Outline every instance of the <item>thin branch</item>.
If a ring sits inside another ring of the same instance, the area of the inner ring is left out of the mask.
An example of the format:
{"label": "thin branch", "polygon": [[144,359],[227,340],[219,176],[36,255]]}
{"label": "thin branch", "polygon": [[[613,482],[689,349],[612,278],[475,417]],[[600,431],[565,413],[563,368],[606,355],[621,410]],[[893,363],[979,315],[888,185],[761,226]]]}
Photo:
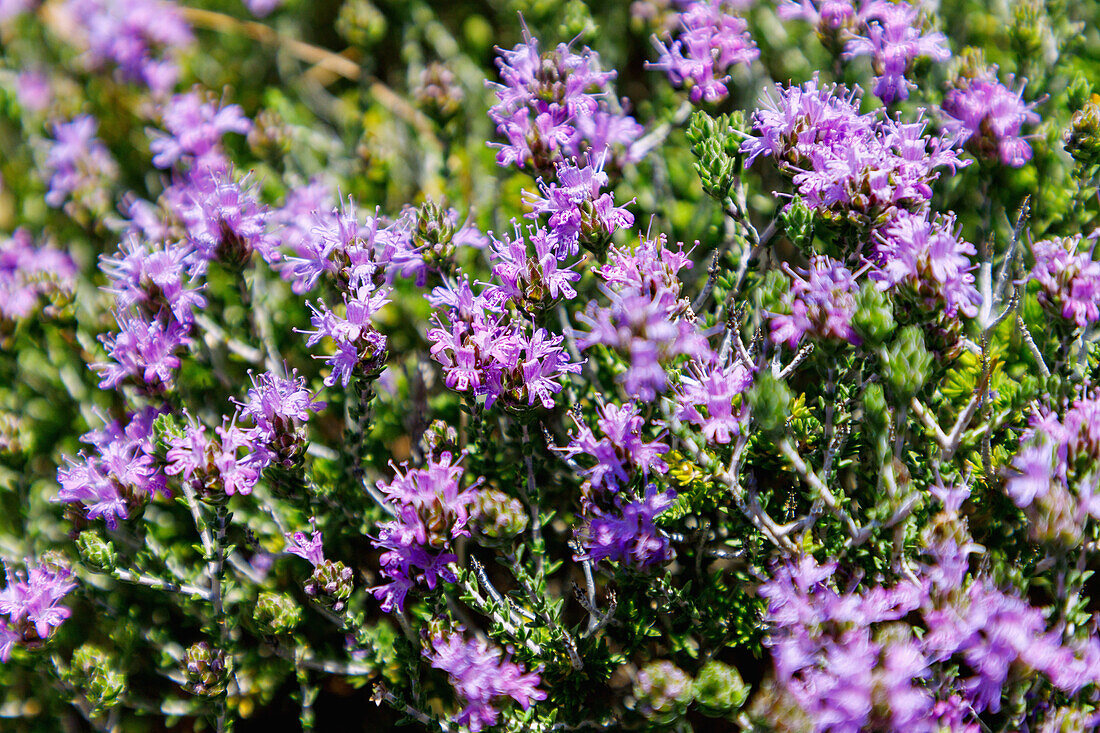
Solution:
{"label": "thin branch", "polygon": [[786,437],[781,437],[776,446],[800,476],[810,485],[825,504],[846,526],[850,535],[854,540],[865,537],[865,531],[858,526],[847,511],[841,506],[836,497],[828,488],[816,473],[810,469],[797,451]]}

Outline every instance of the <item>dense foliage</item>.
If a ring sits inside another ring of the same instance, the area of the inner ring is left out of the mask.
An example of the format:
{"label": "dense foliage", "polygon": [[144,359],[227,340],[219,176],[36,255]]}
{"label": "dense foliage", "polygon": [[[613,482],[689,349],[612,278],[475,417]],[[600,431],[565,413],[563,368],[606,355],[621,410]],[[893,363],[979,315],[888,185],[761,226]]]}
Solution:
{"label": "dense foliage", "polygon": [[425,730],[1069,731],[1100,728],[1100,594],[1092,577],[1100,552],[1100,3],[867,0],[458,0],[0,0],[0,560],[0,728],[6,731],[385,730],[404,722]]}

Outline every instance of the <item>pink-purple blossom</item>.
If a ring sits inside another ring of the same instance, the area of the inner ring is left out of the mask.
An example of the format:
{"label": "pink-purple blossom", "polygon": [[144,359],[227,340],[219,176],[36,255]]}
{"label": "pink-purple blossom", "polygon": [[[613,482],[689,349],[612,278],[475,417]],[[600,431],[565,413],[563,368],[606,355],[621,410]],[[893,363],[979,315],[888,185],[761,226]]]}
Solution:
{"label": "pink-purple blossom", "polygon": [[993,70],[986,75],[971,79],[961,79],[958,86],[947,93],[942,104],[943,111],[948,115],[947,127],[960,132],[960,141],[980,156],[998,160],[1006,166],[1020,167],[1030,160],[1032,155],[1031,146],[1022,134],[1023,125],[1035,125],[1041,119],[1034,109],[1035,105],[1024,102],[1022,84],[1014,91],[998,81]]}
{"label": "pink-purple blossom", "polygon": [[674,85],[688,87],[692,102],[717,102],[728,96],[729,69],[738,64],[749,64],[759,56],[759,51],[747,30],[747,21],[733,13],[733,4],[722,0],[694,0],[679,14],[680,32],[676,40],[653,40],[660,57],[658,61],[647,66],[665,71]]}
{"label": "pink-purple blossom", "polygon": [[447,673],[450,681],[464,707],[454,719],[457,724],[476,732],[497,723],[502,698],[511,698],[526,711],[534,702],[546,699],[546,693],[538,688],[540,681],[538,672],[529,672],[503,655],[502,650],[479,637],[467,638],[460,632],[433,637],[431,648],[423,652],[432,666]]}

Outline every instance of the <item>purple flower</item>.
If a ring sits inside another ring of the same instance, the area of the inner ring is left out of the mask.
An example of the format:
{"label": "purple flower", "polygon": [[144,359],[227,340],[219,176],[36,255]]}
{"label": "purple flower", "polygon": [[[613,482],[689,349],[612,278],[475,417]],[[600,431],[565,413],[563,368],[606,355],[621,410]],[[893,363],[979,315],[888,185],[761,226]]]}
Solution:
{"label": "purple flower", "polygon": [[954,318],[960,313],[970,317],[976,316],[981,297],[974,284],[975,278],[972,271],[977,268],[969,259],[976,254],[975,246],[960,238],[954,214],[940,214],[930,220],[925,213],[921,215],[900,212],[884,230],[876,233],[877,242],[874,251],[879,268],[870,275],[884,289],[897,287],[900,283],[908,285],[933,309],[942,306],[947,317]]}
{"label": "purple flower", "polygon": [[337,315],[319,300],[317,306],[309,305],[314,314],[310,320],[315,330],[303,332],[309,334],[306,345],[312,347],[325,338],[333,339],[337,351],[325,361],[333,369],[323,382],[328,386],[333,386],[338,380],[345,388],[356,371],[369,375],[381,368],[386,352],[386,337],[373,328],[371,320],[375,313],[388,302],[389,289],[381,288],[372,292],[370,286],[362,285],[356,294],[344,294],[344,316]]}
{"label": "purple flower", "polygon": [[654,523],[655,518],[668,509],[676,499],[676,492],[670,489],[660,493],[655,485],[648,484],[644,500],[623,501],[622,496],[616,498],[614,512],[606,512],[591,506],[592,516],[578,535],[585,552],[577,558],[598,562],[605,559],[645,568],[672,560],[673,553],[667,537],[657,529]]}
{"label": "purple flower", "polygon": [[731,4],[720,0],[694,0],[679,16],[681,32],[678,40],[666,42],[654,38],[654,43],[660,55],[658,63],[646,63],[649,67],[665,70],[673,84],[689,87],[692,102],[703,100],[713,103],[724,99],[728,94],[729,69],[738,63],[749,64],[759,56],[759,51],[748,32],[745,20],[731,13]]}
{"label": "purple flower", "polygon": [[813,256],[810,262],[810,268],[801,275],[785,267],[792,280],[786,304],[790,310],[790,314],[773,316],[771,322],[771,338],[774,343],[785,343],[793,349],[808,332],[817,338],[844,340],[857,345],[862,342],[850,324],[856,309],[855,294],[858,290],[855,276],[838,262],[826,256]]}
{"label": "purple flower", "polygon": [[180,481],[190,481],[199,495],[223,492],[230,496],[237,494],[249,495],[259,478],[259,470],[238,453],[241,448],[249,449],[251,445],[249,438],[244,431],[237,427],[234,420],[223,418],[223,425],[216,429],[217,439],[211,439],[206,434],[206,427],[187,415],[188,423],[182,435],[174,436],[169,439],[169,448],[167,452],[165,474],[180,476]]}
{"label": "purple flower", "polygon": [[48,639],[54,629],[60,626],[71,614],[69,608],[57,605],[76,585],[72,580],[72,572],[66,567],[51,563],[32,565],[28,561],[26,574],[15,571],[5,563],[6,586],[0,593],[0,615],[7,616],[7,620],[0,619],[0,662],[8,662],[13,643],[38,644]]}
{"label": "purple flower", "polygon": [[42,72],[27,70],[19,73],[16,79],[16,94],[20,104],[24,109],[36,112],[41,112],[47,109],[54,99],[49,77]]}
{"label": "purple flower", "polygon": [[55,122],[51,125],[54,138],[46,158],[44,166],[50,177],[46,201],[50,206],[59,207],[71,196],[86,203],[91,208],[101,210],[106,209],[108,202],[107,184],[117,177],[117,165],[108,150],[96,136],[98,124],[94,117],[87,115],[80,115],[68,122]]}
{"label": "purple flower", "polygon": [[206,98],[200,90],[172,96],[160,108],[161,121],[167,132],[151,131],[152,140],[150,144],[154,165],[160,168],[169,168],[186,162],[188,167],[209,170],[223,170],[228,167],[220,141],[229,132],[245,135],[251,130],[252,124],[238,105],[219,106],[214,100]]}
{"label": "purple flower", "polygon": [[955,169],[970,163],[959,159],[954,147],[957,135],[927,136],[924,122],[903,123],[875,112],[859,115],[857,93],[837,97],[837,87],[821,88],[815,79],[802,85],[778,89],[778,98],[765,97],[762,108],[754,112],[754,136],[741,145],[748,167],[758,156],[773,156],[781,170],[791,176],[806,204],[839,216],[854,217],[859,223],[874,224],[897,208],[921,208],[931,197],[930,183],[939,176],[938,168]]}
{"label": "purple flower", "polygon": [[181,216],[186,226],[188,242],[196,249],[194,273],[204,274],[208,261],[215,260],[240,267],[248,263],[254,250],[270,263],[279,260],[275,239],[267,233],[268,209],[259,203],[247,176],[239,182],[234,180],[230,170],[215,170],[210,172],[195,171],[187,180],[188,184],[181,193],[183,198]]}
{"label": "purple flower", "polygon": [[1026,104],[1022,99],[1023,83],[1015,92],[997,81],[994,68],[986,75],[971,79],[961,79],[958,87],[947,93],[941,109],[950,116],[947,127],[960,133],[960,142],[965,144],[979,156],[1000,160],[1005,166],[1020,167],[1032,157],[1031,147],[1021,135],[1021,128],[1026,124],[1037,124],[1041,119],[1034,109],[1035,104]]}
{"label": "purple flower", "polygon": [[325,562],[322,543],[322,533],[314,529],[308,538],[304,532],[289,533],[285,535],[286,544],[286,552],[293,554],[308,560],[315,568]]}
{"label": "purple flower", "polygon": [[88,454],[82,453],[75,459],[67,458],[69,466],[58,470],[58,480],[61,486],[54,501],[75,505],[86,519],[103,518],[109,528],[116,528],[118,519],[130,518],[130,510],[157,492],[166,493],[166,479],[157,466],[152,438],[152,421],[157,413],[150,411],[133,415],[125,429],[116,422],[84,436],[82,440],[94,448]]}
{"label": "purple flower", "polygon": [[686,316],[688,304],[680,299],[679,269],[692,264],[682,249],[671,250],[662,236],[642,241],[634,251],[611,248],[608,264],[596,272],[611,286],[604,290],[610,301],[610,306],[601,307],[592,301],[586,314],[579,317],[591,330],[581,336],[580,345],[585,349],[601,344],[617,349],[628,357],[628,370],[618,378],[629,395],[649,402],[668,387],[663,365],[683,355],[703,361],[709,358],[710,350],[703,335]]}
{"label": "purple flower", "polygon": [[[354,291],[364,286],[376,287],[385,282],[392,282],[397,275],[416,276],[422,286],[428,272],[422,257],[413,247],[412,236],[415,218],[407,215],[388,225],[377,214],[360,219],[354,200],[349,197],[337,210],[316,209],[314,214],[304,210],[319,193],[315,191],[301,204],[296,198],[293,205],[302,207],[292,240],[295,253],[284,258],[284,262],[276,265],[284,278],[292,282],[292,289],[297,293],[304,293],[313,289],[322,276],[329,275],[343,288]],[[275,215],[276,223],[284,221],[287,213]],[[310,217],[314,220],[308,231],[305,219]]]}
{"label": "purple flower", "polygon": [[283,0],[243,0],[244,4],[253,15],[260,18],[265,17],[282,5]]}
{"label": "purple flower", "polygon": [[96,363],[91,366],[102,377],[99,386],[103,388],[116,388],[125,381],[130,380],[150,391],[161,391],[173,386],[175,370],[181,365],[176,353],[180,348],[190,345],[190,326],[173,320],[164,321],[116,311],[115,316],[120,332],[100,336],[101,340],[108,353],[109,361]]}
{"label": "purple flower", "polygon": [[557,182],[546,183],[540,176],[538,184],[541,196],[528,191],[524,192],[525,202],[533,208],[529,215],[532,219],[548,213],[549,238],[556,256],[560,259],[576,255],[580,245],[601,253],[616,230],[633,227],[635,217],[624,208],[615,206],[612,193],[600,193],[610,180],[603,169],[605,156],[593,165],[590,155],[584,167],[560,161],[556,166]]}
{"label": "purple flower", "polygon": [[380,558],[381,572],[390,582],[371,589],[384,612],[403,611],[406,594],[420,582],[434,589],[439,581],[453,582],[455,578],[448,565],[458,559],[450,550],[451,538],[468,535],[469,508],[475,500],[474,485],[463,490],[460,486],[463,471],[449,452],[443,452],[423,469],[406,469],[404,474],[395,466],[395,477],[390,483],[378,481],[378,488],[394,507],[394,520],[381,524],[378,537],[372,539],[372,546],[386,550]]}
{"label": "purple flower", "polygon": [[[515,238],[511,239],[504,235],[502,239],[493,238],[493,276],[499,284],[500,293],[505,299],[509,299],[528,312],[533,312],[549,308],[563,297],[568,299],[575,298],[576,292],[570,283],[580,280],[581,276],[569,268],[559,266],[558,251],[554,244],[552,236],[542,229],[529,228],[526,242],[523,237],[519,224],[513,220]],[[534,246],[534,253],[529,255],[527,242]]]}
{"label": "purple flower", "polygon": [[833,147],[844,144],[848,139],[871,135],[874,117],[859,114],[858,93],[854,91],[842,96],[837,94],[837,86],[820,86],[816,73],[813,78],[801,85],[780,86],[775,89],[777,98],[766,92],[758,109],[753,114],[753,127],[758,136],[744,140],[741,150],[746,156],[746,168],[762,155],[773,157],[778,165],[785,165],[796,169],[812,159],[814,152],[820,147]]}
{"label": "purple flower", "polygon": [[135,234],[128,234],[123,241],[115,258],[101,257],[101,269],[111,282],[106,291],[114,293],[116,306],[120,309],[139,309],[149,320],[160,317],[188,325],[193,322],[193,310],[205,307],[206,301],[202,294],[203,284],[193,288],[184,287],[192,281],[189,271],[193,249],[183,244],[164,244],[159,246],[143,243]]}
{"label": "purple flower", "polygon": [[13,320],[27,317],[37,308],[41,298],[49,296],[56,292],[71,292],[75,286],[77,271],[75,264],[68,254],[48,246],[35,246],[30,233],[19,228],[9,237],[0,237],[0,319]]}
{"label": "purple flower", "polygon": [[[0,24],[30,11],[39,4],[39,0],[0,0]],[[6,660],[5,656],[0,658]]]}
{"label": "purple flower", "polygon": [[641,129],[630,117],[611,112],[605,100],[614,73],[600,70],[598,55],[586,49],[580,54],[573,53],[566,44],[561,44],[553,51],[540,55],[537,40],[528,36],[511,51],[498,49],[500,56],[496,61],[504,84],[488,83],[499,101],[489,110],[489,115],[508,144],[492,144],[498,148],[497,162],[503,166],[514,163],[520,167],[531,167],[538,171],[552,171],[556,163],[579,156],[589,147],[597,155],[612,154],[618,162],[638,160],[642,151],[635,150],[634,142]]}
{"label": "purple flower", "polygon": [[845,57],[871,56],[875,77],[874,94],[887,104],[908,98],[909,91],[916,86],[905,77],[917,58],[927,58],[937,62],[945,61],[951,57],[945,34],[937,32],[924,32],[921,28],[922,23],[920,6],[905,2],[875,2],[861,16],[864,23],[863,35],[849,39],[844,52]]}
{"label": "purple flower", "polygon": [[261,467],[274,460],[278,460],[290,466],[304,444],[304,423],[308,421],[312,412],[318,412],[325,407],[325,403],[313,400],[313,393],[307,388],[305,378],[298,375],[297,370],[292,370],[288,376],[282,377],[268,371],[257,377],[249,372],[253,387],[249,389],[245,401],[238,403],[242,410],[242,416],[251,420],[254,426],[242,432],[248,441],[252,459]]}
{"label": "purple flower", "polygon": [[603,436],[597,440],[591,428],[574,416],[577,432],[567,447],[561,451],[574,459],[583,455],[595,460],[595,465],[581,472],[594,489],[618,490],[630,482],[636,471],[647,477],[650,472],[664,473],[669,469],[660,456],[669,451],[669,446],[657,440],[646,442],[642,436],[642,429],[645,422],[635,404],[619,406],[608,404],[598,407],[597,425]]}
{"label": "purple flower", "polygon": [[694,371],[684,370],[678,392],[679,419],[691,422],[700,427],[707,440],[712,443],[728,444],[734,435],[740,434],[747,416],[747,405],[744,400],[737,397],[752,385],[752,373],[738,362],[724,368],[713,364],[706,367],[697,367]]}
{"label": "purple flower", "polygon": [[499,698],[511,697],[526,711],[534,701],[546,700],[546,693],[539,689],[540,678],[537,672],[528,672],[502,655],[502,650],[481,638],[465,639],[460,632],[433,637],[431,650],[425,650],[424,654],[432,666],[447,673],[457,695],[465,707],[454,719],[457,724],[477,732],[498,722]]}
{"label": "purple flower", "polygon": [[1092,259],[1090,252],[1077,252],[1083,238],[1078,236],[1036,241],[1031,248],[1036,262],[1029,275],[1040,285],[1039,301],[1046,309],[1072,322],[1080,329],[1100,319],[1100,264]]}
{"label": "purple flower", "polygon": [[165,93],[175,85],[179,70],[174,62],[160,57],[162,53],[175,51],[191,44],[193,40],[190,28],[174,3],[157,0],[66,0],[65,7],[75,28],[81,32],[83,44],[86,48],[83,59],[88,68],[97,69],[110,64],[116,67],[119,75],[125,81],[141,83],[157,93]]}
{"label": "purple flower", "polygon": [[554,406],[553,395],[561,391],[560,377],[579,372],[582,364],[570,362],[564,351],[564,339],[541,328],[531,330],[526,322],[509,322],[500,311],[501,291],[495,287],[475,296],[465,278],[443,288],[437,288],[428,298],[438,310],[434,317],[437,326],[428,332],[432,357],[443,366],[448,388],[486,398],[485,407],[489,408],[500,398],[511,411],[526,411],[538,403],[549,410]]}

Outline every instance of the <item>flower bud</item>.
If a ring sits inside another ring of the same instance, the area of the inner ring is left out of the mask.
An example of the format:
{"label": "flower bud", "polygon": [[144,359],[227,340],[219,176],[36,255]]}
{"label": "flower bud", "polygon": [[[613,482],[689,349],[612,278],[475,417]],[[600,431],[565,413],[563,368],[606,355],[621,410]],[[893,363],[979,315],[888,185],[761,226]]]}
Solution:
{"label": "flower bud", "polygon": [[518,500],[496,489],[486,489],[478,492],[472,511],[472,528],[480,537],[493,542],[506,542],[523,533],[528,526],[528,517],[523,504]]}
{"label": "flower bud", "polygon": [[916,326],[909,326],[901,330],[897,339],[880,353],[886,381],[899,402],[906,403],[918,392],[928,379],[930,371],[932,356],[927,350],[920,329]]}
{"label": "flower bud", "polygon": [[748,392],[753,418],[762,430],[768,432],[779,431],[784,427],[790,414],[791,392],[785,383],[777,379],[769,371],[763,371],[757,375],[753,385]]}
{"label": "flower bud", "polygon": [[301,609],[290,596],[282,594],[265,591],[260,593],[255,606],[254,619],[264,634],[276,636],[291,632],[296,628],[301,618]]}
{"label": "flower bud", "polygon": [[305,592],[323,606],[337,612],[342,611],[354,588],[353,577],[353,571],[343,563],[326,559],[315,567],[314,572],[304,585]]}
{"label": "flower bud", "polygon": [[89,568],[98,572],[110,572],[115,566],[117,557],[112,543],[103,539],[96,530],[85,530],[79,534],[76,540],[77,548],[82,562]]}
{"label": "flower bud", "polygon": [[66,680],[80,691],[92,706],[93,711],[97,712],[112,708],[119,704],[119,699],[125,688],[126,681],[124,676],[114,668],[113,661],[103,649],[92,644],[85,644],[74,651]]}
{"label": "flower bud", "polygon": [[685,713],[695,694],[692,680],[685,672],[668,660],[652,662],[639,671],[634,688],[634,694],[637,700],[637,711],[654,723],[667,723],[679,718]]}
{"label": "flower bud", "polygon": [[184,653],[184,672],[186,679],[185,689],[195,695],[213,697],[224,692],[230,673],[230,664],[223,650],[213,648],[205,641],[191,645]]}
{"label": "flower bud", "polygon": [[1071,154],[1078,165],[1087,168],[1100,163],[1100,96],[1093,94],[1088,102],[1074,114],[1066,134],[1066,150]]}
{"label": "flower bud", "polygon": [[694,686],[696,700],[704,714],[714,717],[724,716],[740,708],[747,700],[750,689],[743,681],[737,669],[716,660],[711,660],[704,665],[695,679]]}
{"label": "flower bud", "polygon": [[865,280],[861,286],[855,298],[856,302],[856,309],[852,319],[852,327],[861,338],[869,345],[875,345],[884,342],[896,328],[891,305],[885,293],[881,291],[870,280]]}

